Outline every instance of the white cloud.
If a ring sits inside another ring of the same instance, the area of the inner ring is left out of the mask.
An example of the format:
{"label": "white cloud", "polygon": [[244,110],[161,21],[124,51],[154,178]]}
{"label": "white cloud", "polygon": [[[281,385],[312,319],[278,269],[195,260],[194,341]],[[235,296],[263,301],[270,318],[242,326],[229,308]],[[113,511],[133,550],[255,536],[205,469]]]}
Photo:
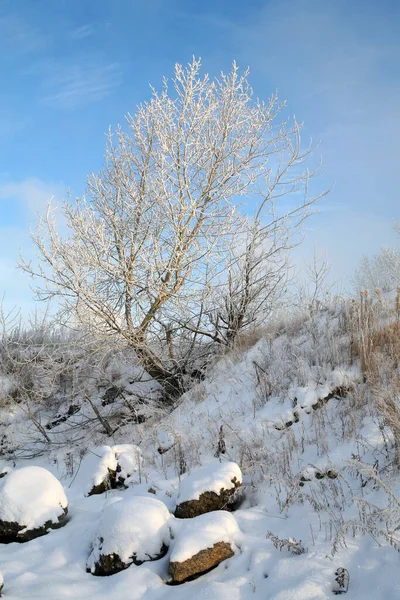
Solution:
{"label": "white cloud", "polygon": [[[26,209],[30,218],[36,213],[43,213],[46,209],[49,200],[53,197],[60,199],[65,189],[63,185],[59,183],[48,183],[34,177],[23,180],[0,183],[0,200],[13,200],[19,203],[22,207]],[[7,221],[6,216],[3,220]]]}
{"label": "white cloud", "polygon": [[94,28],[92,24],[86,24],[77,28],[71,32],[71,36],[76,39],[82,39],[91,36],[94,32]]}
{"label": "white cloud", "polygon": [[320,150],[327,172],[320,180],[328,186],[337,182],[330,195],[321,201],[322,214],[307,224],[311,229],[304,245],[298,249],[296,262],[310,259],[314,241],[322,251],[326,251],[334,265],[335,278],[349,278],[362,255],[373,255],[383,245],[399,245],[391,226],[398,217],[397,148],[400,131],[398,108],[400,97],[400,81],[397,75],[400,54],[395,21],[376,4],[367,3],[362,11],[344,0],[325,2],[318,0],[280,0],[267,3],[234,29],[238,63],[251,66],[253,83],[258,94],[268,93],[277,87],[281,97],[288,99],[288,107],[304,122],[303,139],[306,144],[308,135],[321,142]]}
{"label": "white cloud", "polygon": [[33,27],[19,16],[12,14],[0,15],[0,53],[24,54],[31,53],[40,49],[46,44],[47,38],[37,29]]}
{"label": "white cloud", "polygon": [[[46,209],[48,201],[54,196],[55,201],[61,198],[65,187],[60,183],[45,182],[34,176],[25,180],[0,182],[0,299],[5,296],[3,304],[5,311],[9,311],[15,306],[20,307],[24,317],[36,309],[40,310],[44,309],[43,305],[34,302],[30,286],[32,282],[28,275],[16,267],[22,253],[25,259],[29,260],[34,257],[35,251],[30,235],[29,228],[33,228],[37,213],[43,214]],[[18,213],[19,222],[11,226],[8,211],[10,201],[18,205],[20,209]]]}
{"label": "white cloud", "polygon": [[67,66],[57,65],[52,65],[52,72],[47,78],[44,83],[44,87],[46,91],[43,100],[44,103],[59,109],[72,109],[84,106],[97,101],[111,94],[116,87],[120,84],[121,78],[120,68],[117,63],[113,63],[105,65],[82,63]]}

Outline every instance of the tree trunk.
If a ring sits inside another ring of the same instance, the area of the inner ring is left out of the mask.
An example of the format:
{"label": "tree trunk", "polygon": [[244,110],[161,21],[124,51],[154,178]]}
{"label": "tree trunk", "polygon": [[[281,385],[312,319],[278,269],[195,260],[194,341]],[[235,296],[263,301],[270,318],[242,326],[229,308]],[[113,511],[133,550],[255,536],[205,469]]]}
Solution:
{"label": "tree trunk", "polygon": [[142,366],[150,376],[162,386],[165,400],[171,404],[183,394],[184,388],[181,374],[172,372],[159,365],[151,354],[140,343],[139,346],[133,343],[133,346]]}

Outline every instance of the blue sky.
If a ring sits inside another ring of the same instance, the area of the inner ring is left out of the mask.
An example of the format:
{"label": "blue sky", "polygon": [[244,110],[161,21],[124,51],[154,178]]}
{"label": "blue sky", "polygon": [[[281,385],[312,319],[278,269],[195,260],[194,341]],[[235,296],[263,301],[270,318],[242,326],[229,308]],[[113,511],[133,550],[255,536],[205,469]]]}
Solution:
{"label": "blue sky", "polygon": [[135,105],[149,97],[149,83],[159,86],[162,76],[172,74],[174,62],[188,63],[193,55],[202,57],[204,70],[213,75],[228,69],[234,58],[240,66],[251,68],[251,81],[257,95],[266,98],[276,89],[298,120],[305,123],[303,136],[318,141],[326,170],[320,186],[335,184],[333,192],[320,204],[321,213],[309,221],[306,242],[296,253],[298,264],[309,254],[315,241],[320,251],[327,251],[336,278],[343,278],[344,286],[361,256],[377,252],[380,246],[397,244],[391,223],[400,219],[398,186],[400,123],[398,108],[400,104],[400,3],[395,0],[273,0],[213,0],[113,0],[0,0],[0,281],[0,294],[6,293],[6,305],[17,304],[27,311],[32,305],[28,278],[14,268],[21,249],[30,257],[29,228],[52,194],[59,198],[69,186],[74,196],[83,193],[87,173],[100,168],[105,144],[104,131],[122,121],[126,113],[135,111]]}

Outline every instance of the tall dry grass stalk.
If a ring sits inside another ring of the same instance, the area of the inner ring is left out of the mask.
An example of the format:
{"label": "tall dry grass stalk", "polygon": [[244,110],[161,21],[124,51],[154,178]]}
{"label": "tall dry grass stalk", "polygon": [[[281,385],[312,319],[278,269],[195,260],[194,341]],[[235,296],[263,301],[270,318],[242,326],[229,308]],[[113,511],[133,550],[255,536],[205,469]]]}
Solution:
{"label": "tall dry grass stalk", "polygon": [[360,317],[358,334],[356,338],[355,349],[359,356],[364,379],[377,408],[385,423],[391,430],[395,446],[395,458],[397,466],[400,470],[400,323],[399,319],[400,305],[400,289],[399,287],[389,318],[382,319],[382,315],[375,314],[366,293],[361,295],[359,310]]}

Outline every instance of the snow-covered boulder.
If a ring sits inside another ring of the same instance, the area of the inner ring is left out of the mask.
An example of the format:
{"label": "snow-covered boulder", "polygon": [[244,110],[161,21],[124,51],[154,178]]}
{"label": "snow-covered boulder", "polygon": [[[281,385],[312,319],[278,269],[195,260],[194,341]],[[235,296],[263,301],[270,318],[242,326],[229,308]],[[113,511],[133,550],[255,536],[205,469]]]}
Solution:
{"label": "snow-covered boulder", "polygon": [[238,465],[233,462],[228,462],[220,463],[218,462],[204,467],[195,471],[182,480],[181,484],[175,512],[175,516],[179,518],[191,518],[206,513],[224,508],[233,498],[235,492],[240,486],[242,482],[242,474]]}
{"label": "snow-covered boulder", "polygon": [[141,451],[138,446],[130,444],[123,444],[111,447],[114,453],[117,461],[116,483],[120,485],[126,485],[134,474],[140,470],[143,460]]}
{"label": "snow-covered boulder", "polygon": [[130,477],[141,468],[142,457],[141,452],[139,447],[131,444],[124,444],[111,447],[105,445],[92,451],[87,462],[93,462],[93,456],[99,457],[92,471],[89,483],[87,487],[87,495],[101,494],[110,489],[114,489],[129,482]]}
{"label": "snow-covered boulder", "polygon": [[169,572],[174,582],[182,582],[206,572],[220,563],[234,555],[233,547],[240,531],[234,517],[226,511],[215,511],[215,512],[201,515],[192,519],[185,521],[184,526],[177,532],[174,546],[170,557]]}
{"label": "snow-covered boulder", "polygon": [[41,467],[30,466],[12,471],[0,481],[0,543],[6,543],[15,541],[24,542],[45,534],[50,529],[59,528],[65,524],[68,510],[68,502],[62,485],[50,472]]}
{"label": "snow-covered boulder", "polygon": [[87,458],[86,462],[92,462],[94,457],[98,458],[95,466],[91,474],[87,489],[87,496],[104,493],[106,491],[114,487],[117,468],[118,464],[115,454],[110,446],[105,445],[92,451]]}
{"label": "snow-covered boulder", "polygon": [[135,497],[114,499],[104,509],[94,542],[92,550],[87,562],[87,570],[95,575],[111,575],[129,567],[132,563],[140,564],[146,561],[159,559],[166,554],[169,543],[170,535],[169,524],[171,516],[166,506],[159,500],[147,497]]}

